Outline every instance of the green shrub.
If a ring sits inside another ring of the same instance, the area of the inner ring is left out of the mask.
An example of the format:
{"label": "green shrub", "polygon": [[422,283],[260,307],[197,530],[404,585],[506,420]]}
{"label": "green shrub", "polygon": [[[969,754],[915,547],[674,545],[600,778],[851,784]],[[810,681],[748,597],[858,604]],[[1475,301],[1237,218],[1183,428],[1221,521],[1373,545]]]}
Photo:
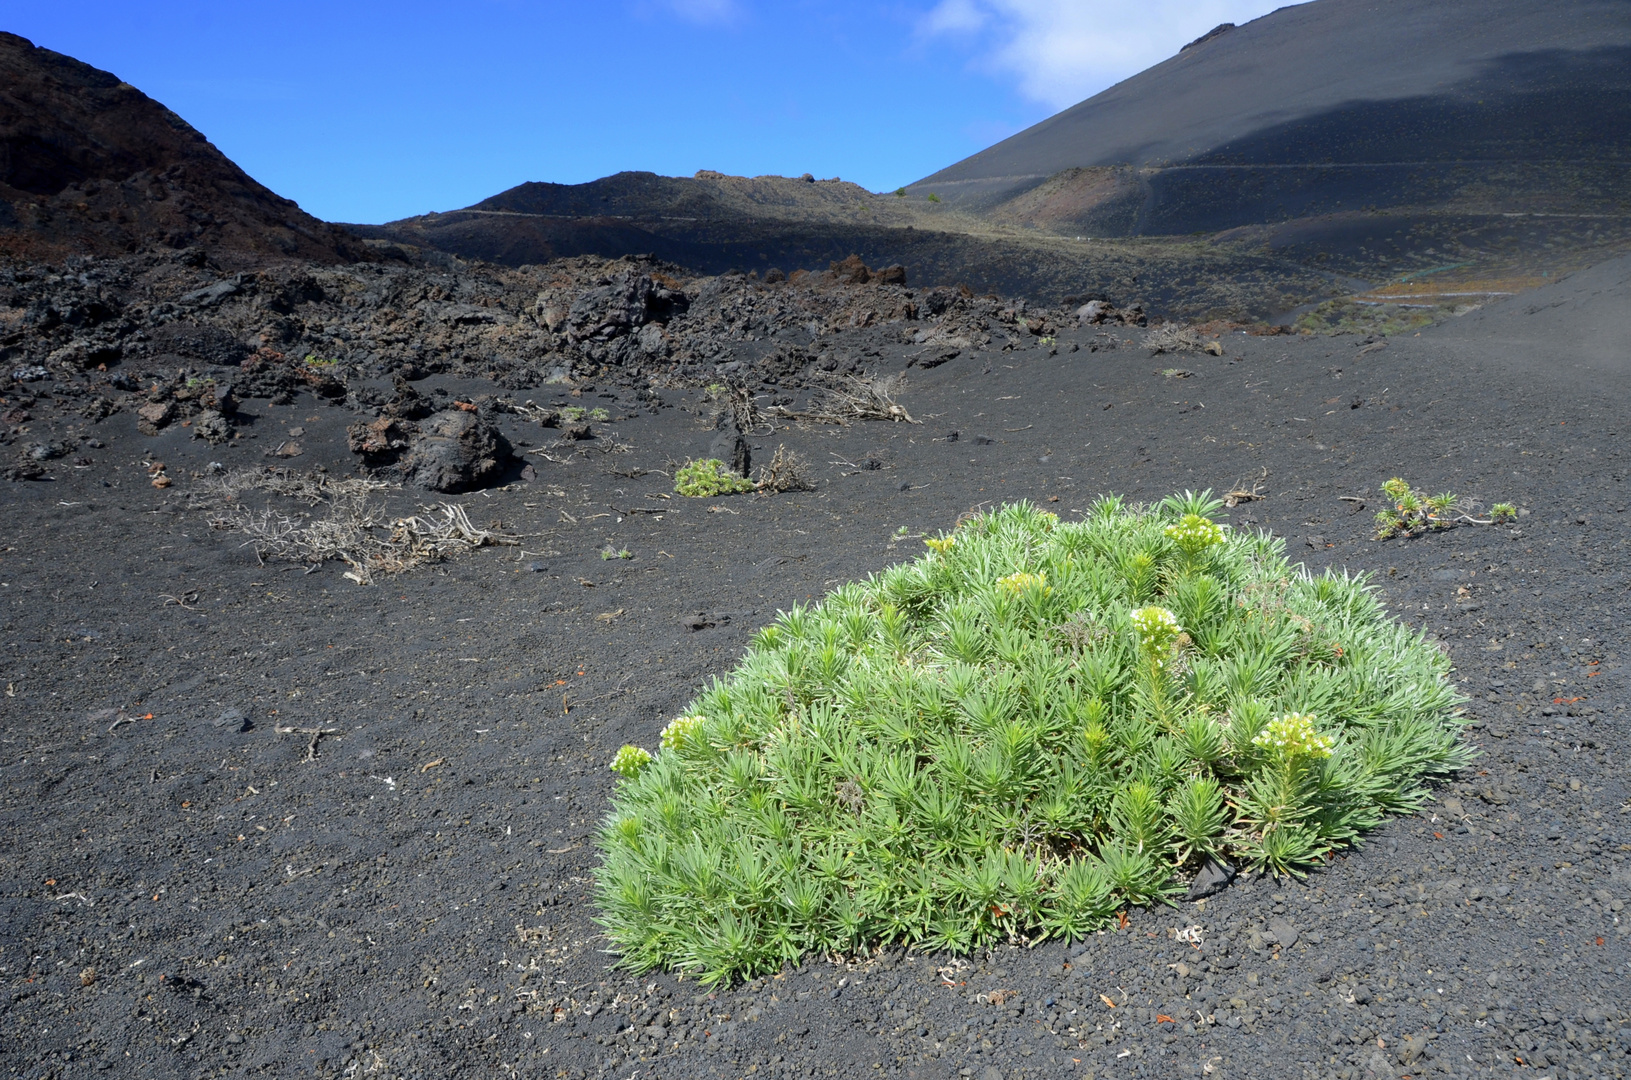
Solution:
{"label": "green shrub", "polygon": [[752,481],[733,472],[717,459],[690,460],[680,467],[675,474],[675,491],[683,496],[694,497],[708,497],[743,493],[753,491],[755,486]]}
{"label": "green shrub", "polygon": [[610,421],[611,415],[609,411],[602,407],[597,407],[592,409],[588,413],[588,419],[599,422],[605,422]]}
{"label": "green shrub", "polygon": [[937,203],[941,202],[940,197],[935,193],[930,192],[927,196],[927,201],[933,203]]}
{"label": "green shrub", "polygon": [[1384,540],[1397,536],[1410,537],[1421,531],[1440,531],[1452,528],[1459,524],[1486,525],[1515,520],[1518,512],[1510,503],[1497,503],[1492,507],[1490,519],[1479,519],[1461,512],[1460,496],[1450,492],[1433,495],[1414,489],[1405,479],[1395,477],[1382,484],[1380,489],[1393,505],[1375,514],[1376,539]]}
{"label": "green shrub", "polygon": [[816,608],[796,607],[759,632],[735,673],[715,682],[665,731],[650,762],[619,752],[619,782],[601,831],[600,920],[628,968],[688,970],[710,985],[772,970],[809,952],[848,951],[888,941],[959,952],[996,942],[1080,937],[1105,925],[1119,909],[1170,898],[1185,870],[1212,855],[1297,874],[1392,813],[1418,806],[1423,776],[1456,770],[1468,760],[1446,655],[1386,614],[1361,577],[1311,574],[1286,562],[1282,541],[1213,524],[1217,501],[1189,494],[1143,509],[1104,498],[1083,522],[1067,524],[1022,502],[964,522],[951,534],[929,539],[925,556],[834,591]]}

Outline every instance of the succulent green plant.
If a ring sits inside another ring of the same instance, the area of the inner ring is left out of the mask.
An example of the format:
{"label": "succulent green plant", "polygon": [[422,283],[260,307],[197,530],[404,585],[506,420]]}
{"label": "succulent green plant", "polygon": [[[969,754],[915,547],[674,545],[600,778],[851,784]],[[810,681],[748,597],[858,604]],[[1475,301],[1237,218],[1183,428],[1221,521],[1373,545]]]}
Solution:
{"label": "succulent green plant", "polygon": [[686,970],[711,985],[772,970],[809,952],[850,951],[889,942],[960,952],[998,942],[1081,937],[1130,905],[1162,902],[1199,861],[1212,856],[1299,874],[1383,819],[1421,804],[1424,778],[1457,770],[1469,760],[1446,655],[1389,616],[1361,576],[1310,573],[1287,562],[1281,540],[1216,525],[1211,493],[1184,494],[1146,508],[1102,498],[1082,522],[1066,523],[1023,502],[963,522],[918,558],[832,592],[816,607],[795,607],[761,630],[735,671],[710,685],[663,733],[654,759],[618,784],[600,834],[599,919],[627,968]]}
{"label": "succulent green plant", "polygon": [[698,459],[688,461],[675,471],[675,492],[683,496],[692,497],[709,497],[750,492],[755,489],[754,481],[733,472],[719,459]]}
{"label": "succulent green plant", "polygon": [[1410,537],[1424,531],[1440,531],[1452,528],[1459,524],[1488,525],[1515,518],[1517,510],[1507,503],[1497,503],[1492,507],[1490,519],[1479,519],[1462,512],[1460,496],[1451,492],[1429,495],[1415,489],[1404,479],[1396,477],[1381,484],[1382,492],[1394,505],[1375,514],[1376,539],[1383,540],[1398,536]]}

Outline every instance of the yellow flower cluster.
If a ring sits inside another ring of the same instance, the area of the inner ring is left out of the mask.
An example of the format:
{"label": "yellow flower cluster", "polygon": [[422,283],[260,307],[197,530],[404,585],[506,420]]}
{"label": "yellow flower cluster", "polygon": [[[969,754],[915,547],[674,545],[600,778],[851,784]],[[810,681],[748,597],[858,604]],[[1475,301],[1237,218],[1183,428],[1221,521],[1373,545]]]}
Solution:
{"label": "yellow flower cluster", "polygon": [[943,554],[955,545],[955,537],[948,536],[941,538],[926,538],[925,543],[930,549]]}
{"label": "yellow flower cluster", "polygon": [[1253,745],[1269,750],[1286,759],[1302,757],[1327,758],[1331,756],[1335,738],[1319,735],[1314,728],[1314,719],[1311,714],[1289,713],[1272,720],[1265,729],[1253,739]]}
{"label": "yellow flower cluster", "polygon": [[676,718],[661,731],[661,746],[665,749],[675,749],[689,741],[705,722],[705,717],[699,715]]}
{"label": "yellow flower cluster", "polygon": [[1046,583],[1046,573],[1033,574],[1021,572],[1017,572],[1001,578],[997,582],[998,586],[1014,594],[1022,594],[1034,588],[1039,588],[1046,594],[1051,594],[1052,590]]}
{"label": "yellow flower cluster", "polygon": [[1186,514],[1178,521],[1165,527],[1164,534],[1188,554],[1195,555],[1210,547],[1223,542],[1225,533],[1222,527],[1200,514]]}
{"label": "yellow flower cluster", "polygon": [[1176,617],[1170,610],[1157,606],[1148,606],[1131,611],[1131,618],[1139,638],[1140,647],[1146,652],[1155,655],[1157,663],[1163,663],[1162,657],[1182,632]]}
{"label": "yellow flower cluster", "polygon": [[625,744],[616,754],[610,765],[611,770],[628,779],[633,779],[651,763],[653,759],[651,754],[643,748]]}

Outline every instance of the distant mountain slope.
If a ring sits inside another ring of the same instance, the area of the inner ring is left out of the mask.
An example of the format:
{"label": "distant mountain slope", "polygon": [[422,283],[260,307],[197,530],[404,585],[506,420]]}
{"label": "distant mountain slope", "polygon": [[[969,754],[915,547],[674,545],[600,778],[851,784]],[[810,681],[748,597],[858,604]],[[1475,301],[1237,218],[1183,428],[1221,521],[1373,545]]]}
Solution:
{"label": "distant mountain slope", "polygon": [[1614,0],[1314,0],[1209,37],[1189,49],[996,145],[908,186],[910,192],[1008,224],[1094,235],[1173,235],[1406,207],[1462,214],[1579,213],[1627,214],[1631,209],[1631,2]]}
{"label": "distant mountain slope", "polygon": [[74,253],[118,254],[149,244],[193,246],[334,262],[356,258],[367,250],[354,237],[313,217],[252,179],[181,118],[115,76],[7,33],[0,33],[0,250],[48,257]]}
{"label": "distant mountain slope", "polygon": [[1573,374],[1587,395],[1623,384],[1631,367],[1631,254],[1598,264],[1550,284],[1493,303],[1428,331],[1435,339],[1465,346],[1469,359],[1495,355],[1509,362],[1556,374],[1561,371]]}
{"label": "distant mountain slope", "polygon": [[428,214],[375,226],[349,226],[360,235],[400,241],[512,265],[583,254],[616,255],[629,252],[647,252],[703,270],[819,267],[863,248],[876,249],[881,236],[924,224],[924,217],[902,199],[877,195],[847,181],[766,176],[750,178],[703,171],[692,177],[669,177],[647,172],[624,172],[582,184],[524,183],[461,210]]}
{"label": "distant mountain slope", "polygon": [[1104,242],[1088,245],[991,227],[971,216],[925,212],[921,201],[870,192],[848,182],[777,177],[737,177],[704,170],[691,178],[628,171],[577,186],[528,182],[462,210],[424,215],[378,225],[346,226],[363,237],[515,266],[580,255],[650,254],[703,273],[821,270],[853,253],[872,267],[902,264],[913,285],[951,284],[1054,302],[1065,297],[1106,296],[1123,305],[1140,303],[1161,312],[1259,319],[1330,291],[1324,276],[1270,255],[1168,240]]}

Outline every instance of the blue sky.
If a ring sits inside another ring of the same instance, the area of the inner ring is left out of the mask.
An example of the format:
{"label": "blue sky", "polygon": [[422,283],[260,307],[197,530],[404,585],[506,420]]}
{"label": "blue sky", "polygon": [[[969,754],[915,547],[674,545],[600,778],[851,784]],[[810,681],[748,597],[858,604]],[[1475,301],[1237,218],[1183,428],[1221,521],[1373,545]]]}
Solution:
{"label": "blue sky", "polygon": [[277,3],[223,4],[216,0],[8,0],[0,28],[113,72],[179,113],[257,179],[328,221],[376,222],[463,206],[524,181],[582,182],[629,168],[685,176],[705,167],[729,173],[840,176],[876,190],[892,190],[960,159],[1166,57],[1221,21],[1245,22],[1282,5],[1254,0],[729,0],[467,0],[463,3],[282,0]]}

